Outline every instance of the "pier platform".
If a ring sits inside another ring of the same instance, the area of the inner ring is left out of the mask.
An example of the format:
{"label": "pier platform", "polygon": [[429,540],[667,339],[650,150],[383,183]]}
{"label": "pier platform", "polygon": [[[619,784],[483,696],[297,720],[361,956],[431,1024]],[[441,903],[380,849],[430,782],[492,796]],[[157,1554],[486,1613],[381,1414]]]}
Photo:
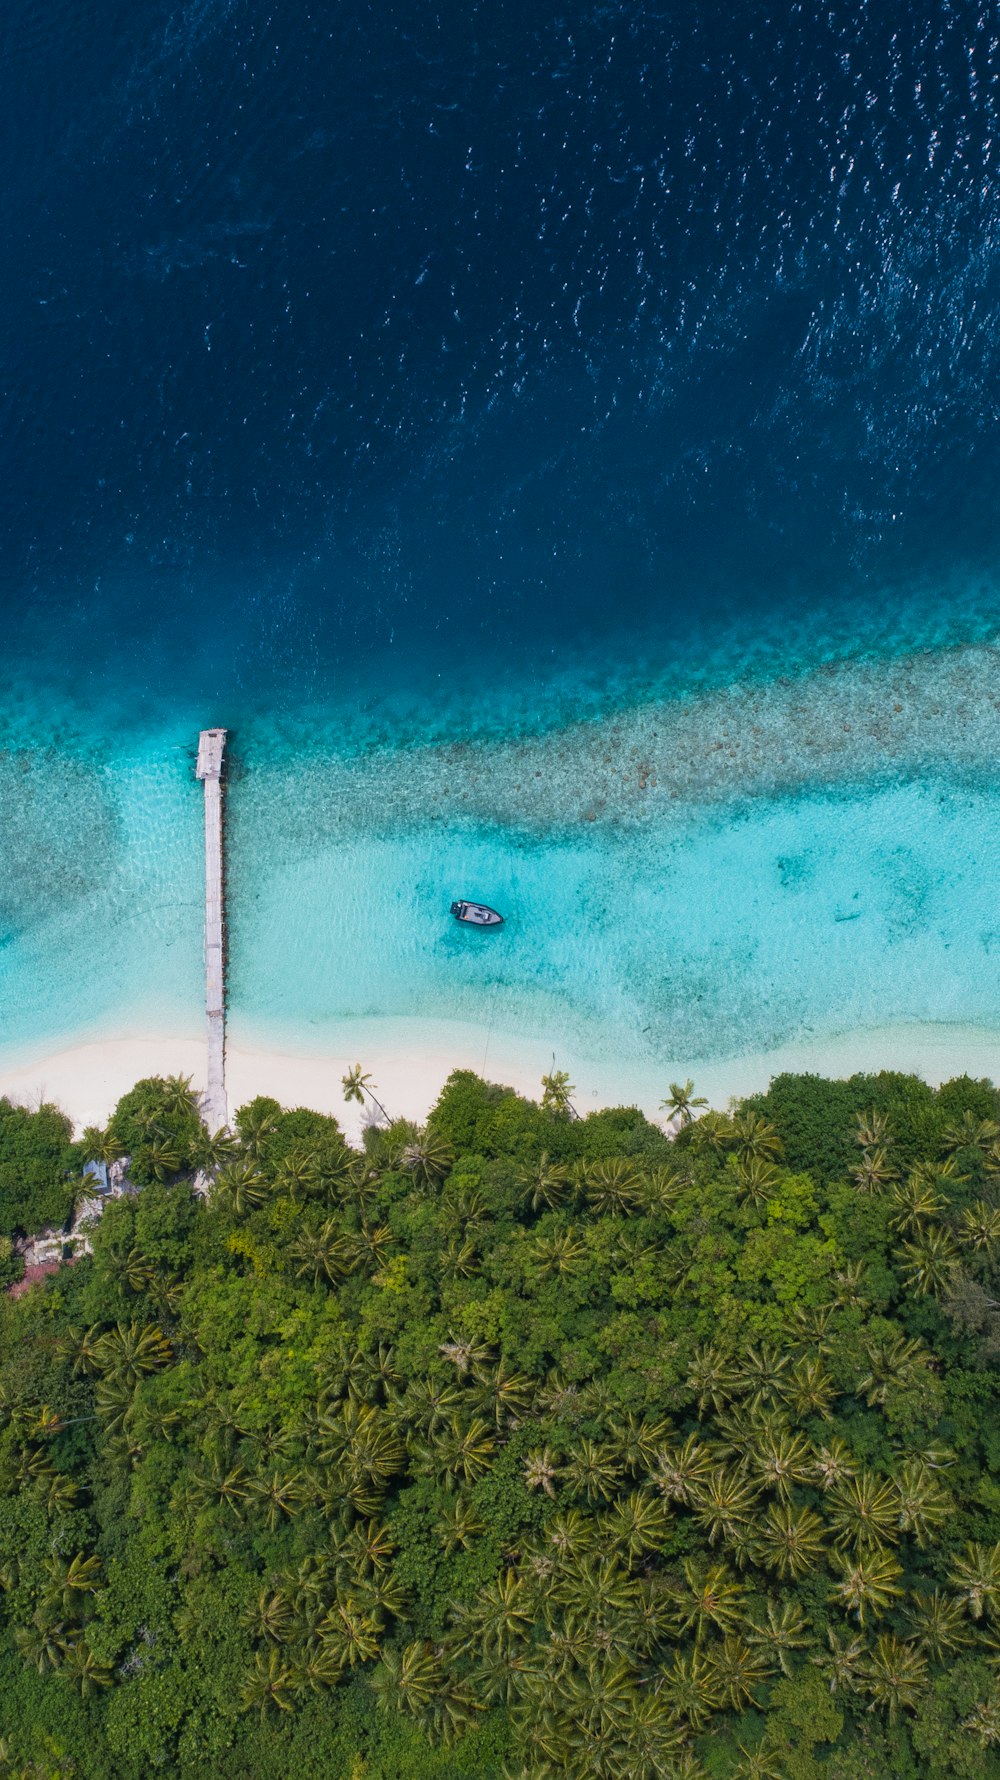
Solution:
{"label": "pier platform", "polygon": [[225,1079],[225,933],[222,784],[225,757],[226,729],[216,728],[202,731],[199,737],[196,775],[204,784],[205,862],[205,918],[204,941],[208,1054],[207,1087],[204,1103],[206,1123],[212,1132],[228,1125],[228,1108]]}

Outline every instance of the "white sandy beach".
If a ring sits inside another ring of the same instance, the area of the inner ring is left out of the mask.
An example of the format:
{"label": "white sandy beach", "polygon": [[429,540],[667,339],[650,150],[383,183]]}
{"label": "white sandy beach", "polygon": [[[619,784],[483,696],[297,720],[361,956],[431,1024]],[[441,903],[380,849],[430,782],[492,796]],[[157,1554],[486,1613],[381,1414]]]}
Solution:
{"label": "white sandy beach", "polygon": [[[424,1120],[451,1070],[465,1067],[536,1097],[541,1074],[552,1066],[551,1046],[513,1034],[491,1035],[476,1024],[397,1019],[352,1021],[332,1030],[330,1046],[321,1055],[260,1048],[233,1041],[226,1050],[230,1114],[258,1094],[269,1094],[288,1107],[304,1105],[336,1115],[353,1141],[359,1137],[364,1114],[356,1105],[344,1105],[340,1077],[360,1059],[390,1115]],[[889,1068],[918,1073],[933,1085],[962,1073],[995,1079],[1000,1075],[1000,1032],[958,1024],[900,1025],[801,1041],[775,1050],[720,1060],[683,1059],[632,1069],[556,1051],[556,1066],[567,1069],[576,1088],[575,1103],[582,1114],[606,1105],[637,1104],[654,1118],[669,1081],[693,1076],[700,1092],[721,1108],[732,1098],[764,1088],[772,1076],[788,1069],[843,1077],[856,1071]],[[140,1078],[155,1074],[187,1074],[200,1089],[205,1085],[206,1047],[199,1037],[121,1036],[76,1045],[27,1060],[0,1064],[0,1094],[22,1104],[53,1101],[69,1114],[77,1127],[104,1122],[120,1096]]]}

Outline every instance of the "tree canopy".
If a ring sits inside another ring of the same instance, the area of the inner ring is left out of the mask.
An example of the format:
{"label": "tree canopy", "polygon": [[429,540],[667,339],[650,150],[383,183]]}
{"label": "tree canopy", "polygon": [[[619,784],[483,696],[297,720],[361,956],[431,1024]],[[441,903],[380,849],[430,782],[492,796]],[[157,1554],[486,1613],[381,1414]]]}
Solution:
{"label": "tree canopy", "polygon": [[[89,1255],[0,1309],[0,1773],[91,1780],[218,1776],[220,1780],[585,1780],[866,1780],[1000,1780],[1000,1445],[997,1368],[1000,1334],[1000,1094],[965,1077],[938,1090],[894,1073],[835,1082],[789,1075],[728,1113],[704,1113],[688,1082],[674,1138],[627,1107],[580,1118],[456,1072],[426,1125],[384,1124],[351,1149],[333,1118],[261,1098],[239,1112],[233,1136],[205,1133],[185,1079],[139,1082],[99,1136],[130,1159],[136,1190],[107,1204]],[[53,1185],[80,1162],[62,1115],[0,1106],[0,1161],[42,1114]]]}

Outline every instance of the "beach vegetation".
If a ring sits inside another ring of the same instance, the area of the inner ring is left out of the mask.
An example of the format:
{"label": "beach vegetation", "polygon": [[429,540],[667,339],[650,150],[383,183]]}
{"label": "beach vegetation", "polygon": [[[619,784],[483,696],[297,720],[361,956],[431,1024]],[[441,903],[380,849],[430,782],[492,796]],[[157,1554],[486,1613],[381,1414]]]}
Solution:
{"label": "beach vegetation", "polygon": [[0,1236],[34,1234],[49,1226],[62,1227],[71,1212],[78,1189],[83,1157],[82,1146],[74,1143],[71,1121],[55,1107],[46,1103],[33,1110],[12,1104],[8,1099],[0,1098]]}
{"label": "beach vegetation", "polygon": [[[462,1070],[451,1077],[424,1127],[386,1120],[352,1149],[331,1117],[259,1098],[209,1138],[184,1080],[139,1082],[84,1148],[131,1156],[139,1191],[107,1203],[88,1256],[0,1306],[0,1671],[4,1772],[96,1780],[213,1774],[221,1780],[557,1780],[857,1780],[876,1772],[920,1780],[1000,1780],[1000,1323],[1000,1094],[966,1078],[935,1091],[910,1076],[778,1077],[766,1094],[697,1119],[691,1084],[679,1090],[674,1139],[632,1107],[572,1118],[552,1094],[535,1103]],[[83,1156],[60,1114],[0,1108],[0,1139],[69,1194]]]}

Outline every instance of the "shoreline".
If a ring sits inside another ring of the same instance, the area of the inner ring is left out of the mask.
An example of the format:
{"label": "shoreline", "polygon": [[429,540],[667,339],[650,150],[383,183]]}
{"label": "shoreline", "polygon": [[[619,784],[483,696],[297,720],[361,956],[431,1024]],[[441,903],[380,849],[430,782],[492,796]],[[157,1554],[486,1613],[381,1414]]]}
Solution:
{"label": "shoreline", "polygon": [[[366,1119],[360,1107],[344,1103],[340,1077],[359,1060],[391,1115],[424,1121],[452,1069],[465,1068],[538,1099],[541,1075],[553,1066],[552,1044],[511,1033],[492,1033],[475,1023],[396,1018],[332,1022],[322,1050],[308,1051],[234,1038],[227,1045],[227,1088],[231,1115],[257,1095],[270,1095],[287,1107],[304,1106],[336,1116],[350,1141],[358,1142]],[[581,1114],[615,1105],[637,1105],[653,1119],[670,1081],[690,1078],[715,1107],[765,1088],[772,1076],[787,1071],[839,1076],[890,1069],[920,1075],[933,1085],[960,1074],[996,1079],[1000,1073],[1000,1031],[988,1027],[946,1023],[899,1023],[887,1026],[795,1041],[774,1049],[725,1058],[668,1060],[661,1065],[589,1059],[555,1048],[555,1067],[567,1070],[576,1089],[573,1101]],[[78,1132],[87,1124],[103,1124],[120,1097],[144,1075],[189,1074],[200,1092],[206,1086],[207,1050],[202,1037],[160,1035],[121,1035],[42,1052],[22,1063],[0,1057],[0,1095],[27,1106],[51,1100],[71,1117]]]}

